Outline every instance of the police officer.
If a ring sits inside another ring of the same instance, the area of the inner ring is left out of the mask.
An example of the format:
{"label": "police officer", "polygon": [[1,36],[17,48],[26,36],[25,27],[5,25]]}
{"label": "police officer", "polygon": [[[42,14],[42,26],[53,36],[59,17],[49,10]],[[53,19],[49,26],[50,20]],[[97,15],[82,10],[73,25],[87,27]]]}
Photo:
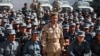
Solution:
{"label": "police officer", "polygon": [[16,36],[15,33],[16,35],[15,30],[10,30],[8,37],[6,41],[2,43],[0,50],[0,54],[3,56],[20,56],[20,50],[18,42],[15,41]]}
{"label": "police officer", "polygon": [[27,14],[28,16],[29,10],[27,6],[27,3],[24,3],[24,7],[22,8],[22,12],[26,19]]}
{"label": "police officer", "polygon": [[69,25],[67,24],[66,23],[63,27],[63,32],[64,40],[67,36],[69,31]]}
{"label": "police officer", "polygon": [[13,25],[14,23],[15,18],[14,17],[10,17],[9,19],[9,23]]}
{"label": "police officer", "polygon": [[41,42],[43,47],[42,49],[43,49],[42,53],[45,54],[45,52],[47,56],[60,56],[61,54],[61,50],[63,50],[63,46],[64,42],[63,33],[62,27],[56,22],[58,22],[58,18],[57,14],[51,14],[51,22],[43,27],[42,34]]}
{"label": "police officer", "polygon": [[39,3],[35,0],[33,0],[33,2],[30,6],[31,10],[35,10],[36,11],[38,4]]}
{"label": "police officer", "polygon": [[61,11],[60,2],[58,0],[54,0],[53,4],[52,5],[53,7],[53,11],[56,12],[60,12]]}
{"label": "police officer", "polygon": [[31,23],[31,17],[30,16],[26,16],[26,20],[25,21],[27,22],[25,22],[27,25]]}
{"label": "police officer", "polygon": [[8,18],[16,18],[16,13],[15,9],[11,9],[10,14],[9,13]]}
{"label": "police officer", "polygon": [[48,10],[46,10],[42,19],[43,20],[47,23],[51,22],[50,21],[50,13],[52,13]]}
{"label": "police officer", "polygon": [[17,32],[21,31],[19,29],[21,21],[16,19],[14,22],[13,28],[15,29],[17,35]]}
{"label": "police officer", "polygon": [[26,45],[23,47],[23,56],[41,56],[41,44],[39,40],[38,41],[38,36],[39,32],[37,31],[33,31],[31,36],[31,40],[24,44]]}
{"label": "police officer", "polygon": [[5,27],[6,28],[4,34],[5,34],[4,38],[5,38],[6,41],[7,39],[7,37],[11,29],[12,31],[13,27],[11,24],[6,24]]}
{"label": "police officer", "polygon": [[30,39],[31,36],[32,28],[31,28],[32,26],[33,25],[29,24],[25,27],[27,27],[27,30],[26,30]]}
{"label": "police officer", "polygon": [[98,17],[96,23],[95,22],[95,27],[100,26],[100,17]]}
{"label": "police officer", "polygon": [[46,23],[46,22],[42,20],[40,23],[39,29],[37,30],[42,31],[42,29]]}
{"label": "police officer", "polygon": [[4,15],[0,14],[0,27],[3,32],[5,31],[5,29],[4,24],[5,26],[4,21],[3,16]]}
{"label": "police officer", "polygon": [[91,53],[90,48],[88,42],[84,40],[85,36],[85,32],[81,31],[79,31],[77,37],[70,45],[68,49],[68,56],[91,56]]}
{"label": "police officer", "polygon": [[96,34],[94,28],[94,23],[91,22],[89,30],[90,34],[92,37],[92,38],[95,37]]}
{"label": "police officer", "polygon": [[83,29],[85,33],[85,40],[89,42],[90,42],[90,41],[92,38],[92,36],[89,31],[90,25],[91,24],[84,24]]}
{"label": "police officer", "polygon": [[80,31],[80,24],[78,20],[76,23],[76,31],[75,29],[76,32]]}
{"label": "police officer", "polygon": [[68,20],[69,25],[70,24],[73,23],[73,16],[70,16]]}
{"label": "police officer", "polygon": [[92,52],[92,56],[100,56],[100,52],[99,54],[100,50],[100,28],[96,29],[96,35],[90,42],[90,47]]}
{"label": "police officer", "polygon": [[44,15],[44,10],[42,6],[41,7],[41,3],[38,3],[38,7],[36,11],[36,12],[38,16],[37,17],[39,21],[41,21]]}
{"label": "police officer", "polygon": [[4,40],[5,42],[4,35],[4,34],[1,28],[0,29],[0,42],[1,44]]}
{"label": "police officer", "polygon": [[27,35],[26,28],[26,23],[23,22],[20,26],[20,31],[18,37],[19,37],[19,41],[22,45],[23,44],[28,40],[29,40],[28,33]]}
{"label": "police officer", "polygon": [[68,34],[70,37],[70,41],[73,41],[75,39],[77,34],[75,30],[76,28],[76,24],[75,23],[71,23],[69,27],[69,31]]}
{"label": "police officer", "polygon": [[67,24],[68,24],[68,19],[69,17],[67,15],[65,18],[64,16],[64,20],[62,24],[62,25]]}
{"label": "police officer", "polygon": [[37,30],[39,25],[39,23],[38,22],[34,22],[33,20],[32,25],[32,30]]}

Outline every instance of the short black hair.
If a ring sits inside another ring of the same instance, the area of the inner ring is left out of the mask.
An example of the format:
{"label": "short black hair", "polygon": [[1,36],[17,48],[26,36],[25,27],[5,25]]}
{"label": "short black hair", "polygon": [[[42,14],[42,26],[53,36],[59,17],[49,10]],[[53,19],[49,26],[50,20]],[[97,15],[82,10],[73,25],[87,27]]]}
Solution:
{"label": "short black hair", "polygon": [[55,13],[52,13],[50,16],[50,17],[57,16],[59,16]]}
{"label": "short black hair", "polygon": [[24,3],[24,5],[27,5],[27,3]]}

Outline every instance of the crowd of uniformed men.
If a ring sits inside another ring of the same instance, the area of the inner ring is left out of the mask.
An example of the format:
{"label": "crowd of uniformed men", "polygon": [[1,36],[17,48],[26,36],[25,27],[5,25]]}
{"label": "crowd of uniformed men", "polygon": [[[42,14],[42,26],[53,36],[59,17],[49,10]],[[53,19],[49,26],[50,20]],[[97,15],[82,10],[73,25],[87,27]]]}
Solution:
{"label": "crowd of uniformed men", "polygon": [[21,9],[23,10],[16,11],[13,9],[9,11],[3,11],[0,15],[0,56],[100,56],[100,18],[96,16],[96,13],[90,13],[86,12],[83,17],[83,15],[81,11],[77,12],[59,13],[53,13],[48,10],[43,10],[40,3],[37,7],[36,7],[31,10],[30,11],[28,7],[27,9],[27,3],[25,3],[23,8]]}

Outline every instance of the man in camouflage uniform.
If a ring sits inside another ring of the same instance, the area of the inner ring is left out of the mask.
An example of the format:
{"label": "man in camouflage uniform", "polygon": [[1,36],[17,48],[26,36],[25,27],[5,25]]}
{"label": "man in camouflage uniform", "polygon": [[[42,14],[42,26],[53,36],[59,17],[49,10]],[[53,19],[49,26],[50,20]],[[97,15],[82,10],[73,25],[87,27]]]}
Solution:
{"label": "man in camouflage uniform", "polygon": [[57,25],[58,19],[58,18],[57,14],[52,14],[51,17],[51,23],[48,24],[44,26],[44,27],[42,31],[42,36],[41,41],[43,48],[42,50],[44,54],[45,52],[47,56],[60,56],[61,54],[61,50],[63,50],[63,45],[64,41],[63,36],[62,28],[58,23]]}
{"label": "man in camouflage uniform", "polygon": [[38,2],[35,0],[33,0],[33,2],[30,6],[31,10],[36,10],[38,5]]}
{"label": "man in camouflage uniform", "polygon": [[53,5],[53,11],[58,12],[62,11],[61,10],[60,3],[58,0],[55,0],[52,5]]}
{"label": "man in camouflage uniform", "polygon": [[44,10],[42,6],[41,7],[41,3],[38,3],[38,8],[37,6],[36,12],[38,16],[37,17],[39,21],[41,21],[44,15]]}

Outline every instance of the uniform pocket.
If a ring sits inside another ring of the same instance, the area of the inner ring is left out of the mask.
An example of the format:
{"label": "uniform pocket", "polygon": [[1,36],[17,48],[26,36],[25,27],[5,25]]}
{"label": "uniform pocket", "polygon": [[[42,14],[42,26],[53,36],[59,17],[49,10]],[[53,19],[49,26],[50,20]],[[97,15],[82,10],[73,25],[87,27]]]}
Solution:
{"label": "uniform pocket", "polygon": [[29,47],[28,49],[28,53],[31,54],[35,53],[34,52],[34,48],[33,47]]}
{"label": "uniform pocket", "polygon": [[5,53],[3,54],[9,55],[10,53],[10,48],[8,46],[5,50]]}

